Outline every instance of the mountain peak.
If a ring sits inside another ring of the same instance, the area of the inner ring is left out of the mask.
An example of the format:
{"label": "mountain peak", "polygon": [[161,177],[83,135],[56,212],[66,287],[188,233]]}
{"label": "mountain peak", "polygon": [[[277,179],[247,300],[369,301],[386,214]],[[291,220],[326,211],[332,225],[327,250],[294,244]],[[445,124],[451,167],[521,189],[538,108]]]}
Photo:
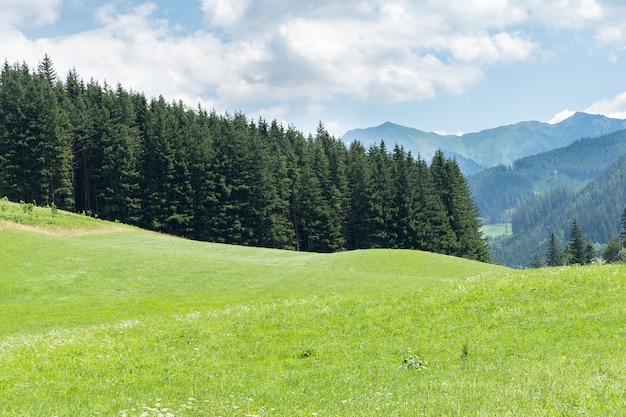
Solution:
{"label": "mountain peak", "polygon": [[397,143],[415,155],[419,154],[425,159],[430,159],[437,149],[441,149],[445,154],[457,157],[461,161],[468,162],[460,168],[468,175],[481,169],[502,164],[508,165],[523,157],[565,146],[581,138],[595,137],[621,130],[626,129],[626,120],[614,119],[601,115],[567,111],[560,114],[561,117],[570,115],[557,122],[556,117],[548,123],[535,121],[527,121],[457,136],[423,131],[388,121],[376,127],[350,130],[341,138],[347,143],[357,140],[366,146],[376,144],[383,140],[390,147]]}

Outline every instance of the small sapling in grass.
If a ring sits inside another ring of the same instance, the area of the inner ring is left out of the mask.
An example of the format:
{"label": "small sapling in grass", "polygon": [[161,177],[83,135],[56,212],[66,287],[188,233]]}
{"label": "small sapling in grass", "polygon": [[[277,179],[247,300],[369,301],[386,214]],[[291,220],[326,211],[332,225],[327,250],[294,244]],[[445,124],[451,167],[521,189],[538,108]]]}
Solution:
{"label": "small sapling in grass", "polygon": [[469,355],[469,351],[468,344],[469,343],[465,342],[462,347],[461,354],[461,359],[466,360]]}

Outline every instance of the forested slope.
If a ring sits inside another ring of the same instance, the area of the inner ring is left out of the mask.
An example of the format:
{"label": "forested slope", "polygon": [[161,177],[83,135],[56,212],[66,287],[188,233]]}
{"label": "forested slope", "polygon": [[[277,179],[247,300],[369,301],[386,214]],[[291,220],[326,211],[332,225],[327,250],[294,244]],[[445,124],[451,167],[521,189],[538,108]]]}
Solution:
{"label": "forested slope", "polygon": [[543,258],[546,254],[551,233],[555,233],[561,243],[566,242],[572,221],[575,217],[580,228],[587,242],[605,244],[614,236],[620,236],[620,221],[626,202],[626,155],[623,155],[599,176],[577,193],[566,189],[556,189],[522,205],[517,209],[513,217],[513,237],[494,243],[492,250],[496,261],[509,266],[530,266],[533,257]]}
{"label": "forested slope", "polygon": [[510,167],[502,166],[491,168],[469,176],[468,181],[473,193],[481,217],[491,222],[509,221],[513,209],[526,201],[530,200],[537,194],[560,188],[566,188],[577,192],[598,176],[622,155],[626,154],[626,129],[598,137],[580,139],[565,147],[516,160]]}
{"label": "forested slope", "polygon": [[430,165],[396,145],[391,152],[383,142],[366,148],[357,142],[349,146],[329,135],[321,123],[314,136],[305,137],[293,127],[286,128],[276,122],[252,121],[240,113],[220,115],[199,107],[191,110],[183,102],[168,103],[163,97],[148,99],[142,94],[92,80],[86,83],[72,70],[63,82],[59,81],[50,59],[46,56],[35,71],[24,64],[4,64],[0,77],[0,195],[15,201],[34,202],[199,240],[256,246],[325,252],[364,248],[399,248],[418,249],[487,261],[490,256],[478,229],[477,211],[457,162],[437,152]]}

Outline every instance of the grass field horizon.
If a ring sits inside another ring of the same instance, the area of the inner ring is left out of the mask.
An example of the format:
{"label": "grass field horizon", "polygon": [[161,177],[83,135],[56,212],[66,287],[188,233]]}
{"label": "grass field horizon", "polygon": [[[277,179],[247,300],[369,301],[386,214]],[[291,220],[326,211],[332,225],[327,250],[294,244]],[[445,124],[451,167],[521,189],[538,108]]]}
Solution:
{"label": "grass field horizon", "polygon": [[626,402],[625,317],[625,266],[564,267],[522,271],[418,251],[396,250],[368,250],[327,254],[304,253],[189,241],[59,211],[0,201],[0,372],[0,416],[298,416],[391,416],[620,415]]}

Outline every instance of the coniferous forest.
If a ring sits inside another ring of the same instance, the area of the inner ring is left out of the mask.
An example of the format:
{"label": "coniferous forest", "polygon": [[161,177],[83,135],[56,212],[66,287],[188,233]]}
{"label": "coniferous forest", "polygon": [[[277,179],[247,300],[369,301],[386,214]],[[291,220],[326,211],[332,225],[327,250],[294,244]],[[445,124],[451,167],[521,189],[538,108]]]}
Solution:
{"label": "coniferous forest", "polygon": [[0,195],[15,201],[33,202],[197,240],[254,246],[322,252],[370,248],[395,248],[418,249],[489,262],[489,251],[480,233],[476,207],[457,162],[438,152],[430,163],[398,146],[388,149],[384,143],[366,148],[358,142],[347,145],[330,135],[320,122],[316,134],[306,137],[294,128],[261,119],[254,121],[239,113],[220,115],[199,107],[193,109],[180,102],[168,102],[162,97],[148,99],[140,93],[92,80],[85,82],[73,69],[63,81],[55,72],[51,59],[46,55],[37,68],[5,62],[0,75]]}

